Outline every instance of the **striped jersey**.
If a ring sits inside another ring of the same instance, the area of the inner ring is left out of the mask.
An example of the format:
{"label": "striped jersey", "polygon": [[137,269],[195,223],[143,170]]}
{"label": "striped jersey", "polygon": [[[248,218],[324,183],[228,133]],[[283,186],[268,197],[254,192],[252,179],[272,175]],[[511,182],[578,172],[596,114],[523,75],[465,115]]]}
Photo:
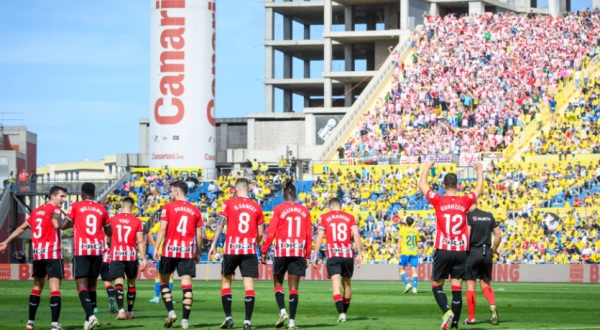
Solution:
{"label": "striped jersey", "polygon": [[137,261],[137,233],[143,233],[143,226],[141,220],[129,213],[119,213],[111,218],[110,222],[112,229],[111,247],[112,257],[112,261]]}
{"label": "striped jersey", "polygon": [[330,211],[320,216],[319,229],[325,231],[326,245],[327,258],[337,257],[348,258],[353,258],[353,251],[351,238],[352,234],[351,228],[358,225],[353,215],[342,211]]}
{"label": "striped jersey", "polygon": [[414,256],[418,255],[418,246],[417,246],[419,239],[419,234],[416,228],[407,226],[401,226],[399,232],[399,236],[401,239],[401,255]]}
{"label": "striped jersey", "polygon": [[467,213],[469,209],[476,201],[476,195],[472,192],[463,196],[442,196],[430,190],[426,193],[426,197],[435,208],[436,218],[436,238],[433,248],[451,251],[467,251],[469,248],[469,241],[467,221]]}
{"label": "striped jersey", "polygon": [[50,203],[48,203],[38,207],[32,211],[29,217],[26,221],[31,229],[32,244],[34,260],[39,260],[62,259],[61,238],[61,229],[55,228],[52,222],[52,215],[61,213],[60,208]]}
{"label": "striped jersey", "polygon": [[267,253],[273,239],[275,239],[275,257],[304,257],[309,259],[311,254],[312,236],[312,228],[310,212],[305,206],[294,202],[284,202],[273,209],[271,220],[267,228],[267,234],[265,242],[262,247],[262,255]]}
{"label": "striped jersey", "polygon": [[243,255],[256,254],[256,250],[258,231],[258,226],[264,224],[264,216],[261,206],[253,200],[249,198],[240,197],[236,197],[225,201],[220,216],[227,218],[227,229],[224,250],[224,254],[233,255]]}
{"label": "striped jersey", "polygon": [[67,216],[73,220],[73,256],[101,256],[104,249],[105,241],[105,234],[103,228],[105,226],[110,225],[108,213],[103,205],[90,200],[85,200],[72,203]]}
{"label": "striped jersey", "polygon": [[200,210],[189,202],[181,200],[176,200],[167,204],[163,207],[160,220],[167,222],[167,228],[164,240],[162,256],[172,258],[193,258],[196,247],[196,230],[204,226]]}

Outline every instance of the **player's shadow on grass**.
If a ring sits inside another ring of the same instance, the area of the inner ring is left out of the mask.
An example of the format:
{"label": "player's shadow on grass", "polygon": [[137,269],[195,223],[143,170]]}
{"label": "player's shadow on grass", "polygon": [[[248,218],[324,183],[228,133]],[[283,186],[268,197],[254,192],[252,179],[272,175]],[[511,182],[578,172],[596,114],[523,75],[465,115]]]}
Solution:
{"label": "player's shadow on grass", "polygon": [[[301,327],[302,329],[315,328],[319,329],[321,328],[332,327],[337,325],[337,323],[332,323],[334,324],[302,324]],[[252,325],[254,329],[273,329],[274,327],[273,325],[269,324],[270,325],[265,325],[261,324],[261,325],[254,324]],[[300,324],[296,326],[300,327]],[[284,326],[282,329],[285,328]]]}

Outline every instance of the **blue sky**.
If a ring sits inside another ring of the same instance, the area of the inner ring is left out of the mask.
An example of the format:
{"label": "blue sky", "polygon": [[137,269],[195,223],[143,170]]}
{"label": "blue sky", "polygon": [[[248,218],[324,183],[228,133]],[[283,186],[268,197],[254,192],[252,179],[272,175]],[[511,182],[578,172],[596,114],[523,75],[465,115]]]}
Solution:
{"label": "blue sky", "polygon": [[[17,114],[0,115],[0,123],[6,126],[25,125],[38,136],[38,165],[85,160],[98,160],[107,155],[139,152],[138,119],[149,117],[149,11],[151,3],[146,0],[19,0],[15,1],[3,1],[0,16],[0,112]],[[263,76],[264,72],[264,17],[263,0],[217,0],[216,117],[243,117],[248,113],[262,112],[264,108]],[[571,1],[575,6],[588,7],[591,0]],[[311,72],[311,76],[320,76],[320,72]],[[320,35],[317,27],[312,33]]]}

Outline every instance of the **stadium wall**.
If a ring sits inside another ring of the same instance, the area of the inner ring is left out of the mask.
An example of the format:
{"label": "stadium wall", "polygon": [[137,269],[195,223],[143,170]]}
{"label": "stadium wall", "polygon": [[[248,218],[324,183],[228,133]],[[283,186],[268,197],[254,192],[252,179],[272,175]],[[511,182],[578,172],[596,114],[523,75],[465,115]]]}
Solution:
{"label": "stadium wall", "polygon": [[[514,264],[498,264],[494,266],[492,274],[494,282],[528,283],[532,282],[545,283],[600,283],[600,265],[596,264],[546,265]],[[391,281],[400,280],[396,264],[389,265],[364,265],[354,271],[354,280],[380,280]],[[31,279],[32,264],[0,264],[0,280],[27,280]],[[221,268],[220,264],[203,264],[196,266],[196,280],[219,280]],[[308,268],[305,280],[327,280],[326,265],[320,264],[317,269]],[[418,268],[419,281],[431,281],[431,264],[421,264]],[[260,264],[259,269],[259,280],[272,280],[272,264],[264,265]],[[147,280],[154,280],[156,272],[154,265],[150,265],[145,271],[138,274],[138,279]],[[65,264],[65,279],[72,280],[73,276],[71,264]],[[236,278],[241,279],[238,269],[236,273]]]}

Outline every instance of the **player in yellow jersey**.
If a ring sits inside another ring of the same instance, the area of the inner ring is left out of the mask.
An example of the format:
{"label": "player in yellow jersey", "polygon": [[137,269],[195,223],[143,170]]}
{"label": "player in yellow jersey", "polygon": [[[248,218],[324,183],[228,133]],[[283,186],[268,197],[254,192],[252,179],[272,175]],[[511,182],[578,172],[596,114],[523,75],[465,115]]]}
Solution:
{"label": "player in yellow jersey", "polygon": [[[156,303],[156,304],[160,303],[160,279],[159,264],[158,259],[155,265],[156,269],[155,284],[155,294],[154,298],[150,299],[150,303]],[[148,242],[148,246],[154,246],[156,236],[160,227],[159,217],[152,217],[155,222],[150,230],[147,235]],[[169,289],[172,290],[173,284],[173,274],[171,274],[169,285]],[[163,243],[159,247],[159,252],[162,254]],[[161,215],[161,208],[155,214]]]}
{"label": "player in yellow jersey", "polygon": [[[413,227],[414,219],[410,216],[406,218],[406,225],[401,227],[399,231],[398,246],[398,253],[400,256],[399,271],[402,279],[406,285],[404,293],[408,293],[412,288],[412,292],[416,294],[417,292],[418,278],[417,267],[419,263],[418,256],[418,249],[417,244],[419,240],[419,234],[416,228]],[[410,265],[412,273],[412,286],[409,281],[405,271],[405,268]]]}

